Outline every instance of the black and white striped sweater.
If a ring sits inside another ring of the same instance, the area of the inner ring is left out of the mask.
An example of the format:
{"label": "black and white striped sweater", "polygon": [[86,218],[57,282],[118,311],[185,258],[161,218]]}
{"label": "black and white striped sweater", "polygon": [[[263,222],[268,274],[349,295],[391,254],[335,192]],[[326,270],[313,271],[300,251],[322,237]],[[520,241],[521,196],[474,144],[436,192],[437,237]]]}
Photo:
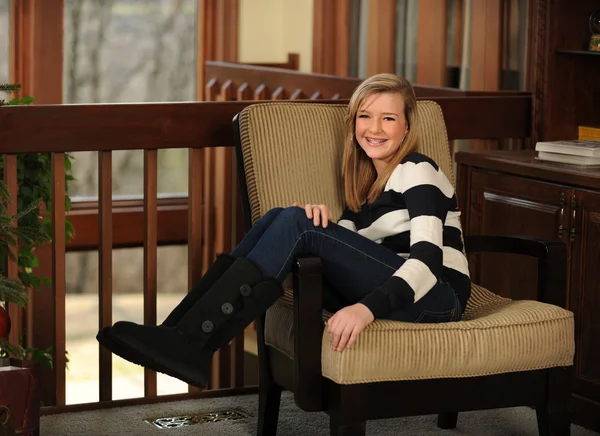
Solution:
{"label": "black and white striped sweater", "polygon": [[443,276],[458,294],[464,309],[470,293],[470,280],[467,260],[462,251],[460,215],[453,186],[435,162],[425,155],[415,152],[408,155],[392,173],[381,196],[371,204],[365,203],[356,214],[347,208],[337,223],[390,249],[408,260],[388,279],[361,300],[372,312],[377,319],[389,314],[423,298]]}

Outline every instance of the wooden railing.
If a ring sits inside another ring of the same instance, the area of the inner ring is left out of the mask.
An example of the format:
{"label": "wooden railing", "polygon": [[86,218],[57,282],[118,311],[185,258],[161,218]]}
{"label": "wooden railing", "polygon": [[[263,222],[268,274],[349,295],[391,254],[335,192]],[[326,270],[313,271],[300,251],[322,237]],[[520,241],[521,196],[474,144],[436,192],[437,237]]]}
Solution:
{"label": "wooden railing", "polygon": [[[239,100],[326,99],[349,99],[353,91],[364,79],[321,74],[304,73],[277,68],[260,67],[237,63],[207,61],[205,65],[206,91],[205,100],[211,101],[218,100]],[[418,98],[436,97],[483,96],[527,96],[531,93],[508,91],[468,91],[452,88],[417,85],[413,87]]]}
{"label": "wooden railing", "polygon": [[[99,328],[112,324],[112,249],[119,246],[144,246],[144,324],[156,323],[157,246],[166,243],[188,243],[188,282],[195,283],[204,270],[196,266],[211,264],[216,252],[230,250],[242,234],[232,234],[240,204],[235,200],[235,177],[233,152],[227,164],[207,169],[207,152],[233,149],[232,117],[251,102],[227,102],[97,105],[43,105],[27,107],[5,107],[0,110],[0,155],[4,155],[5,177],[12,195],[16,193],[16,153],[50,152],[52,156],[53,184],[53,241],[51,246],[52,276],[52,293],[34,293],[32,322],[28,334],[36,339],[29,344],[41,348],[54,347],[55,369],[45,373],[42,383],[45,404],[63,406],[65,401],[65,257],[67,249],[79,250],[99,248]],[[432,98],[442,106],[450,139],[469,139],[526,138],[530,136],[531,95],[509,96],[442,97]],[[64,222],[65,216],[61,203],[64,199],[64,154],[76,151],[98,151],[99,198],[97,203],[77,204],[69,215],[77,230],[77,237],[65,246]],[[144,199],[140,201],[114,202],[111,197],[111,157],[114,150],[144,150]],[[157,150],[170,148],[189,148],[189,193],[187,199],[157,199]],[[243,387],[243,337],[219,352],[212,387]],[[101,348],[99,378],[100,401],[111,401],[112,372],[110,353]],[[145,397],[157,396],[156,373],[145,371]],[[130,213],[130,219],[142,224],[141,229],[121,228],[118,210]],[[19,336],[22,324],[16,322],[13,335]],[[9,273],[15,277],[17,266],[11,263]],[[12,306],[9,311],[16,318],[21,313]],[[222,175],[213,168],[229,168]],[[325,105],[331,101],[318,101]]]}

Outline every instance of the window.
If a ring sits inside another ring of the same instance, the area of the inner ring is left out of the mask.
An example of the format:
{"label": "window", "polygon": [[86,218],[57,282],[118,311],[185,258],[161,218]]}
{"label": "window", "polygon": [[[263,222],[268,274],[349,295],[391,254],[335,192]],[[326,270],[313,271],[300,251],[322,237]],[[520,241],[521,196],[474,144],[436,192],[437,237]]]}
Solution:
{"label": "window", "polygon": [[[99,369],[99,345],[95,338],[98,328],[98,252],[69,252],[66,258],[67,275],[66,320],[66,348],[69,353],[68,369],[66,373],[66,404],[74,404],[99,401],[98,377]],[[143,248],[130,249],[117,249],[113,251],[113,322],[124,320],[143,323]],[[187,248],[183,246],[158,247],[157,295],[157,323],[162,322],[174,307],[178,304],[188,291],[187,280]],[[144,369],[115,355],[113,359],[113,399],[144,397]],[[157,374],[157,394],[162,395],[187,392],[188,387],[186,383],[163,374]]]}
{"label": "window", "polygon": [[[187,101],[196,99],[196,16],[197,0],[65,0],[64,24],[64,103],[88,103]],[[113,154],[113,195],[140,195],[143,191],[143,153],[139,151],[118,151]],[[159,192],[187,192],[187,150],[163,150],[159,156]],[[97,196],[97,160],[94,153],[74,153],[73,174],[77,180],[70,185],[70,195],[75,196]]]}

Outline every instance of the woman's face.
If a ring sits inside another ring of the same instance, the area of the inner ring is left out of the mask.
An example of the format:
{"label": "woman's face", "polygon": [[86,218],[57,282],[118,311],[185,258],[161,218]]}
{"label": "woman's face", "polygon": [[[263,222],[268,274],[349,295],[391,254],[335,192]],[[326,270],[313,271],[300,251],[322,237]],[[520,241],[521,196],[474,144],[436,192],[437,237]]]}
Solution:
{"label": "woman's face", "polygon": [[355,135],[358,142],[369,158],[371,158],[378,173],[385,168],[401,146],[404,138],[408,131],[408,123],[404,114],[404,99],[400,93],[378,93],[365,98],[359,107],[356,118],[355,129]]}

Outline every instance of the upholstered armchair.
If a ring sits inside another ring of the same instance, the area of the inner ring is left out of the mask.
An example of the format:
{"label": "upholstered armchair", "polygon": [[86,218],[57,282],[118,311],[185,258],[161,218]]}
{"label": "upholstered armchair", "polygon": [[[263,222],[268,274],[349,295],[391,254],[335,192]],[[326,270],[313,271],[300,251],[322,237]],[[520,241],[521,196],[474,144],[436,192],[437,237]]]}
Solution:
{"label": "upholstered armchair", "polygon": [[[260,370],[258,435],[276,434],[280,395],[283,389],[293,391],[296,404],[305,411],[326,411],[330,416],[331,435],[365,435],[365,421],[373,419],[438,413],[438,427],[456,428],[458,412],[464,411],[528,405],[536,408],[540,435],[569,435],[570,377],[574,354],[574,314],[558,306],[565,301],[566,277],[566,250],[561,242],[543,242],[518,238],[476,236],[465,241],[467,250],[517,253],[538,258],[538,301],[515,301],[501,297],[475,284],[462,321],[439,324],[416,324],[377,319],[363,331],[353,347],[342,352],[331,351],[324,321],[331,315],[325,312],[322,304],[323,286],[319,258],[297,258],[296,269],[283,297],[257,322]],[[278,102],[252,105],[236,116],[237,149],[246,225],[250,226],[272,207],[290,206],[294,202],[327,204],[337,218],[342,214],[343,198],[340,169],[346,105],[333,104]],[[450,180],[454,180],[451,156],[441,107],[432,101],[418,101],[418,109],[421,122],[422,152],[436,160]]]}

